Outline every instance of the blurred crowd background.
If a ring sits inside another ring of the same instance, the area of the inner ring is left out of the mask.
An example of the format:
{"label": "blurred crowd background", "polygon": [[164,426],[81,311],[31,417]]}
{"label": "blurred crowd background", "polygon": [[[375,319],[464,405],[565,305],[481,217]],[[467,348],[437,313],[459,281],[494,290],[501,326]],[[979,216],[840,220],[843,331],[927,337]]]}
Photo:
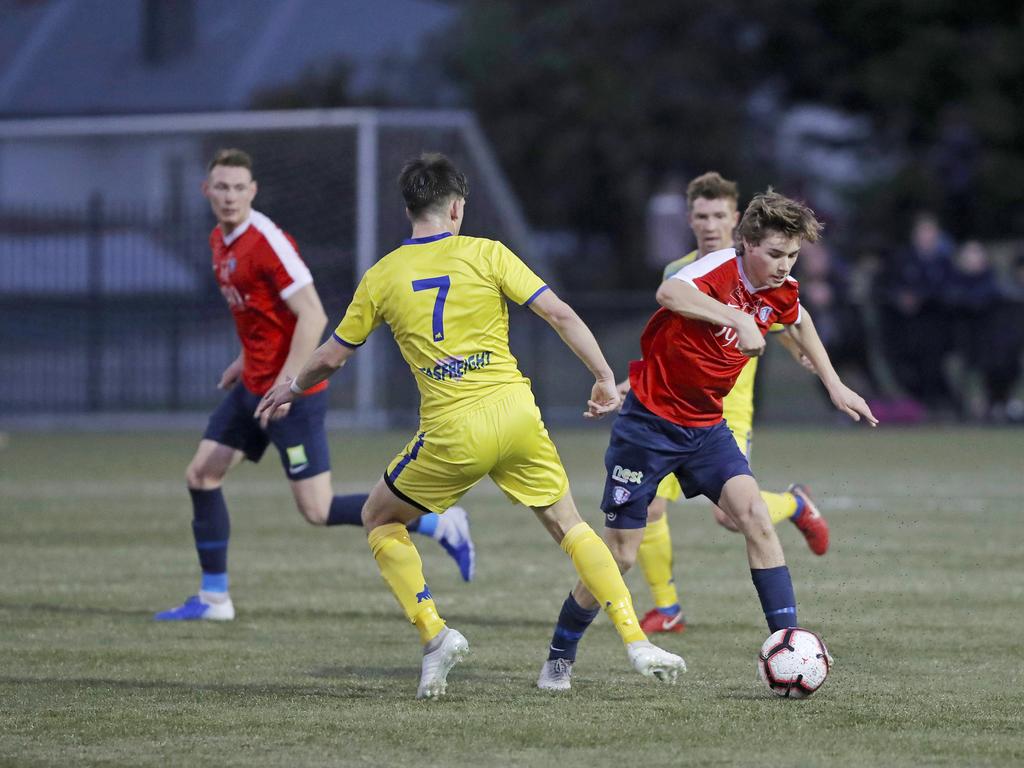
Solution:
{"label": "blurred crowd background", "polygon": [[[743,2],[736,0],[486,0],[0,0],[0,128],[43,118],[345,108],[472,111],[529,228],[517,247],[596,327],[633,350],[663,265],[693,248],[683,195],[687,179],[711,169],[739,182],[742,203],[768,186],[807,201],[827,223],[824,242],[804,249],[797,270],[803,296],[843,377],[871,398],[884,421],[1024,422],[1021,367],[1024,343],[1024,7],[1019,3],[943,0],[814,0]],[[206,274],[205,232],[211,224],[188,170],[159,168],[160,183],[120,168],[117,209],[89,186],[90,170],[68,180],[90,148],[28,161],[0,137],[0,402],[10,410],[101,410],[204,407],[184,396],[141,402],[115,388],[100,396],[54,400],[13,387],[30,360],[59,379],[61,362],[39,357],[47,321],[61,331],[60,312],[96,312],[104,297],[95,293],[76,304],[71,294],[42,290],[24,275],[61,236],[102,244],[108,228],[122,230],[148,186],[178,187],[177,197],[155,195],[164,211],[159,239],[179,268],[202,277],[179,285],[216,303],[216,290]],[[264,183],[257,205],[295,234],[316,275],[335,317],[352,290],[353,247],[315,208],[315,200],[346,195],[336,181],[354,167],[334,159],[328,142],[318,149],[323,168],[312,174],[301,149],[254,148],[258,167],[283,167]],[[404,235],[399,215],[380,232],[381,254]],[[555,369],[537,343],[529,345],[523,365]],[[509,236],[500,226],[475,228],[471,207],[467,233]],[[381,179],[383,201],[391,194],[389,165]],[[405,155],[422,148],[398,141]]]}

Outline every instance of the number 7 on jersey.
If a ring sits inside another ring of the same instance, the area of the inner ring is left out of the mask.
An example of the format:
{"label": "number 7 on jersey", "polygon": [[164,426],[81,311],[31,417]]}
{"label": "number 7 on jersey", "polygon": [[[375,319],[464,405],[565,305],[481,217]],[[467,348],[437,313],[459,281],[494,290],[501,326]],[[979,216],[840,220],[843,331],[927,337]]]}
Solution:
{"label": "number 7 on jersey", "polygon": [[432,320],[432,334],[434,342],[444,340],[444,325],[443,318],[444,308],[450,285],[450,279],[448,275],[430,278],[411,281],[414,292],[434,289],[438,290],[434,306]]}

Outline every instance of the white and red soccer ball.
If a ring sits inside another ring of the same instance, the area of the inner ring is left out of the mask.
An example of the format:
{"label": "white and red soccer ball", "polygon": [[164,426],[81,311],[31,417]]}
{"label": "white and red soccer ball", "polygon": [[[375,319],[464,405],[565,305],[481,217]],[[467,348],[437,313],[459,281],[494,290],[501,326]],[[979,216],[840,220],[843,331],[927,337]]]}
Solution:
{"label": "white and red soccer ball", "polygon": [[757,666],[759,676],[777,696],[791,698],[805,698],[813,694],[826,680],[831,664],[831,658],[823,642],[817,634],[801,628],[791,627],[776,631],[763,643],[758,657]]}

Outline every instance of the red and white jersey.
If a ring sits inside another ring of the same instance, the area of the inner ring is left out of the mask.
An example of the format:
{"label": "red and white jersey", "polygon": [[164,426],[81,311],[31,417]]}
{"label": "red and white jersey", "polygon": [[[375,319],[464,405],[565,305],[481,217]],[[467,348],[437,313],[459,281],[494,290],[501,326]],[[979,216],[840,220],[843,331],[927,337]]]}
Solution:
{"label": "red and white jersey", "polygon": [[[711,426],[722,419],[722,399],[732,388],[749,359],[736,348],[737,333],[730,328],[684,317],[662,307],[650,319],[641,338],[642,359],[630,363],[630,383],[635,396],[652,412],[676,424],[689,427]],[[685,281],[716,300],[752,315],[764,335],[775,322],[786,325],[800,322],[798,282],[790,277],[781,287],[755,289],[744,274],[740,257],[730,248],[708,254],[682,269],[671,278]]]}
{"label": "red and white jersey", "polygon": [[[248,220],[225,237],[217,225],[210,234],[213,270],[220,289],[232,312],[244,354],[243,385],[255,394],[262,395],[272,386],[288,355],[297,318],[284,301],[313,281],[310,271],[300,257],[294,240],[265,215],[253,210]],[[324,387],[320,386],[309,391],[316,391]]]}

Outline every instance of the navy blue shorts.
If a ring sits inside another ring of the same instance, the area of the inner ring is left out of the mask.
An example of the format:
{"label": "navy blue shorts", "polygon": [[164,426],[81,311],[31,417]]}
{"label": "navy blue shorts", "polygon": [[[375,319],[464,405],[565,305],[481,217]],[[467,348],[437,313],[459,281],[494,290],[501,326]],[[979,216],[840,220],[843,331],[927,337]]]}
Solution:
{"label": "navy blue shorts", "polygon": [[289,414],[281,419],[269,422],[267,429],[263,429],[253,414],[262,397],[251,392],[239,382],[227,395],[210,417],[203,438],[240,450],[249,461],[258,462],[271,441],[278,450],[285,473],[291,481],[313,477],[330,469],[329,450],[325,425],[327,406],[327,390],[294,400]]}
{"label": "navy blue shorts", "polygon": [[631,392],[627,396],[612,428],[610,443],[605,455],[607,475],[601,508],[606,518],[606,528],[637,529],[646,527],[648,506],[655,497],[658,484],[669,473],[675,474],[687,499],[702,494],[717,504],[723,487],[728,480],[739,475],[752,475],[749,465],[724,420],[710,427],[685,427],[677,425],[649,411]]}

